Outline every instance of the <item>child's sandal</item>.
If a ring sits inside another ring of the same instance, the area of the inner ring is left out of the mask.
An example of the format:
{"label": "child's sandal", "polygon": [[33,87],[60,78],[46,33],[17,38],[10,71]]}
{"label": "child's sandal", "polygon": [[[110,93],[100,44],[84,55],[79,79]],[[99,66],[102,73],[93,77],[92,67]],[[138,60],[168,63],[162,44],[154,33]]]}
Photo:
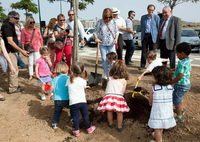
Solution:
{"label": "child's sandal", "polygon": [[122,127],[121,128],[117,128],[118,130],[118,132],[122,132],[123,129],[125,125],[124,120],[122,123]]}
{"label": "child's sandal", "polygon": [[107,120],[107,124],[109,128],[113,129],[114,127],[114,125],[112,123],[111,126]]}

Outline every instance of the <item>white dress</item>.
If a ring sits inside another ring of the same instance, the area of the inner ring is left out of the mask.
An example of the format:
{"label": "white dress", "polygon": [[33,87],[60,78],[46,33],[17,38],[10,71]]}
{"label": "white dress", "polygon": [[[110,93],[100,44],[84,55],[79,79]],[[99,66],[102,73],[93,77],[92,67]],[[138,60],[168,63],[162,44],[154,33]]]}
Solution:
{"label": "white dress", "polygon": [[176,122],[174,118],[173,109],[173,104],[172,100],[173,88],[171,85],[165,86],[164,86],[157,85],[153,86],[153,102],[151,110],[150,119],[149,117],[148,125],[150,128],[157,129],[167,129],[175,126],[176,124]]}

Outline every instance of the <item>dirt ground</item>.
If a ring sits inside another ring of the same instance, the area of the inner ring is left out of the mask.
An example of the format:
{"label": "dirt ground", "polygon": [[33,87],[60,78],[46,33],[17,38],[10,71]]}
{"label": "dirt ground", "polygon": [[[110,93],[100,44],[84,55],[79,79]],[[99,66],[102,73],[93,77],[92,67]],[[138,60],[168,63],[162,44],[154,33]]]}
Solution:
{"label": "dirt ground", "polygon": [[[91,134],[87,134],[82,118],[80,120],[80,127],[81,135],[75,138],[72,134],[72,124],[70,120],[70,116],[69,109],[64,109],[61,115],[58,129],[56,130],[52,129],[51,124],[53,115],[54,107],[53,101],[46,100],[41,102],[39,94],[40,92],[40,87],[35,78],[31,83],[27,83],[28,73],[28,69],[20,69],[19,76],[19,85],[25,90],[21,93],[11,94],[7,94],[7,76],[0,76],[0,86],[2,91],[2,95],[6,97],[6,101],[0,103],[0,142],[47,142],[45,141],[53,142],[83,142],[87,141],[96,142],[106,141],[113,142],[147,142],[154,138],[151,135],[153,130],[149,128],[147,124],[151,108],[149,107],[148,102],[145,98],[148,94],[147,90],[151,87],[151,77],[145,77],[139,82],[139,86],[144,89],[143,96],[136,94],[134,99],[132,96],[133,90],[137,78],[142,71],[138,71],[139,63],[135,61],[133,65],[128,67],[130,77],[125,95],[126,100],[131,110],[130,113],[124,113],[125,127],[122,133],[119,133],[116,128],[116,115],[114,115],[115,121],[114,120],[115,127],[112,129],[108,128],[106,122],[106,113],[101,113],[96,110],[99,102],[104,95],[104,89],[102,89],[101,84],[90,89],[91,90],[86,90],[88,105],[88,109],[90,116],[91,123],[98,128]],[[186,113],[184,116],[184,123],[178,123],[176,127],[164,131],[163,140],[165,142],[196,142],[200,140],[200,96],[200,68],[192,67],[191,80],[191,90],[185,95],[184,106]],[[93,58],[80,57],[80,61],[84,62],[86,69],[89,73],[94,70],[94,66],[95,62]],[[98,72],[102,74],[101,60],[98,67]],[[27,63],[27,59],[23,56],[23,60]],[[2,73],[1,68],[0,73]]]}

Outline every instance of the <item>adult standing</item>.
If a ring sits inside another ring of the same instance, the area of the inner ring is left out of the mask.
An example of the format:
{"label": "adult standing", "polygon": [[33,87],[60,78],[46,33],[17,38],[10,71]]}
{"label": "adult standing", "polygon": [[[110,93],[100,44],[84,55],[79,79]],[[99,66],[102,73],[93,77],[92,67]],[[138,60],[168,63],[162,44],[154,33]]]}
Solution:
{"label": "adult standing", "polygon": [[22,30],[21,35],[21,41],[22,49],[25,49],[25,45],[28,44],[32,45],[33,49],[33,52],[29,53],[28,62],[29,76],[29,80],[27,81],[31,81],[32,80],[33,72],[33,66],[37,59],[41,57],[40,56],[39,50],[43,45],[43,39],[42,37],[39,29],[35,27],[35,21],[33,17],[28,17],[25,22],[25,26]]}
{"label": "adult standing", "polygon": [[113,14],[113,18],[116,20],[118,29],[119,30],[118,45],[117,49],[116,52],[117,50],[118,59],[122,60],[123,45],[123,40],[122,35],[124,30],[125,32],[126,28],[126,25],[125,20],[121,17],[117,15],[120,13],[120,9],[119,11],[116,7],[113,7],[112,10]]}
{"label": "adult standing", "polygon": [[54,33],[56,40],[56,42],[59,41],[64,44],[62,49],[55,48],[56,58],[53,69],[54,69],[54,72],[57,64],[58,63],[61,61],[63,55],[63,51],[64,52],[67,63],[67,64],[69,68],[68,74],[70,74],[71,60],[72,43],[70,39],[71,36],[72,38],[72,34],[71,27],[66,24],[65,22],[66,20],[64,15],[63,14],[59,14],[57,17],[57,22],[58,20],[57,24],[54,27]]}
{"label": "adult standing", "polygon": [[18,74],[17,57],[17,51],[20,51],[23,55],[27,57],[29,56],[27,51],[24,50],[19,47],[18,46],[18,41],[15,29],[15,25],[18,21],[19,19],[19,15],[17,12],[13,11],[11,11],[10,13],[9,11],[8,17],[4,22],[1,28],[2,33],[4,42],[5,42],[5,46],[12,63],[16,71],[16,73],[12,73],[11,71],[11,67],[9,65],[8,68],[8,79],[9,89],[8,89],[10,94],[13,93],[21,92],[22,91],[19,85],[18,84]]}
{"label": "adult standing", "polygon": [[104,73],[104,79],[107,80],[108,78],[108,64],[106,58],[106,54],[110,52],[116,52],[115,48],[115,44],[117,44],[118,36],[118,31],[117,24],[115,20],[113,20],[113,14],[111,9],[109,8],[107,8],[103,10],[102,19],[98,20],[93,34],[95,39],[95,42],[101,42],[100,47],[100,49],[102,61]]}
{"label": "adult standing", "polygon": [[[81,41],[81,49],[83,49],[84,41],[85,33],[84,28],[82,24],[78,18],[78,31],[80,36],[79,37]],[[66,20],[66,23],[70,26],[72,30],[72,35],[74,32],[74,11],[73,10],[69,10],[68,13],[69,18]]]}
{"label": "adult standing", "polygon": [[50,53],[50,57],[52,65],[52,71],[53,69],[54,62],[55,56],[55,48],[54,44],[56,39],[55,38],[53,27],[54,29],[54,27],[57,23],[57,19],[55,18],[51,18],[47,27],[44,32],[43,37],[43,38],[47,38],[47,45],[49,49]]}
{"label": "adult standing", "polygon": [[160,57],[163,58],[169,58],[170,62],[170,67],[173,71],[175,68],[175,59],[176,59],[175,55],[176,51],[175,53],[176,44],[177,46],[180,42],[181,38],[181,25],[180,20],[178,17],[172,16],[172,12],[170,7],[169,6],[165,6],[162,11],[163,17],[160,21],[157,39],[157,43],[156,47],[159,48],[160,48]]}
{"label": "adult standing", "polygon": [[126,65],[130,65],[131,59],[134,52],[136,48],[136,47],[133,40],[133,36],[136,32],[137,31],[133,31],[133,20],[135,16],[135,12],[131,10],[131,11],[128,12],[128,17],[125,22],[126,22],[126,31],[123,32],[123,40],[125,41],[126,45],[125,63]]}
{"label": "adult standing", "polygon": [[141,61],[139,70],[141,70],[145,68],[146,62],[146,55],[149,50],[155,50],[155,45],[157,38],[158,31],[160,19],[158,15],[154,14],[153,13],[155,9],[155,6],[151,4],[147,6],[147,8],[148,14],[146,14],[141,17],[141,34],[142,46]]}

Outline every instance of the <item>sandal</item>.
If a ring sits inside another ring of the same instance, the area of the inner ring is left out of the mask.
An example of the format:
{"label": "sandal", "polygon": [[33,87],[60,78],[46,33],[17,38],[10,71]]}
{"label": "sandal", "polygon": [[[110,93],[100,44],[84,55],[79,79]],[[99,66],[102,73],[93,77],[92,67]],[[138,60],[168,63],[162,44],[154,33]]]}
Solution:
{"label": "sandal", "polygon": [[111,126],[107,120],[107,124],[109,128],[113,129],[114,125],[112,123]]}
{"label": "sandal", "polygon": [[5,97],[2,97],[1,96],[0,101],[5,101],[6,100]]}
{"label": "sandal", "polygon": [[122,127],[121,128],[117,128],[118,130],[118,132],[122,132],[123,129],[125,125],[124,120],[122,123]]}

